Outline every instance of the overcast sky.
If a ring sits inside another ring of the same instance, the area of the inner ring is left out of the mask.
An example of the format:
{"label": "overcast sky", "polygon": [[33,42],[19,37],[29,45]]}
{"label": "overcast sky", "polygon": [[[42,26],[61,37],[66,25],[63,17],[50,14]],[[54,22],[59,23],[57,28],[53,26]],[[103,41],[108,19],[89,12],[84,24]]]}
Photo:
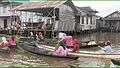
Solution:
{"label": "overcast sky", "polygon": [[119,11],[120,9],[120,1],[73,1],[73,2],[75,5],[76,6],[84,7],[89,6],[93,9],[99,12],[99,13],[96,14],[102,17],[104,17],[111,13],[115,11]]}

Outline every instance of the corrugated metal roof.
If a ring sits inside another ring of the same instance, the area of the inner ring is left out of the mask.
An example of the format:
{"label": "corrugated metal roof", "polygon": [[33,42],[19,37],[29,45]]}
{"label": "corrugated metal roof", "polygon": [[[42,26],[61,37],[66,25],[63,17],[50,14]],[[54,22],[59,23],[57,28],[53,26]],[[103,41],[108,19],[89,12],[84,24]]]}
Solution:
{"label": "corrugated metal roof", "polygon": [[36,2],[23,4],[16,7],[11,10],[25,10],[38,9],[43,8],[56,7],[66,2],[67,1],[49,1],[45,2]]}
{"label": "corrugated metal roof", "polygon": [[108,18],[115,14],[116,14],[120,15],[120,12],[118,11],[116,11],[111,13],[105,17],[103,18]]}
{"label": "corrugated metal roof", "polygon": [[113,17],[111,18],[105,18],[105,20],[120,20],[120,17]]}
{"label": "corrugated metal roof", "polygon": [[120,12],[118,11],[116,11],[110,14],[103,18],[106,20],[120,20]]}
{"label": "corrugated metal roof", "polygon": [[80,7],[76,6],[77,9],[83,11],[87,11],[92,12],[90,11],[94,12],[96,10],[94,10],[89,7]]}
{"label": "corrugated metal roof", "polygon": [[[82,12],[86,13],[85,16],[86,14],[89,15],[94,15],[90,12],[94,12],[96,13],[98,12],[94,10],[89,7],[80,7],[76,6],[76,9],[81,13]],[[83,16],[84,16],[85,15],[83,15]]]}

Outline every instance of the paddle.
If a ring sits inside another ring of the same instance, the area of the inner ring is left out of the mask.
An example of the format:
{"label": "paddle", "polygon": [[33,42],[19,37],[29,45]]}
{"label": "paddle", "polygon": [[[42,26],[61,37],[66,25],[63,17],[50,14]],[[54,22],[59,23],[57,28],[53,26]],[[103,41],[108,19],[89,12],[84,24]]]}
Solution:
{"label": "paddle", "polygon": [[104,47],[99,46],[98,47],[102,49]]}

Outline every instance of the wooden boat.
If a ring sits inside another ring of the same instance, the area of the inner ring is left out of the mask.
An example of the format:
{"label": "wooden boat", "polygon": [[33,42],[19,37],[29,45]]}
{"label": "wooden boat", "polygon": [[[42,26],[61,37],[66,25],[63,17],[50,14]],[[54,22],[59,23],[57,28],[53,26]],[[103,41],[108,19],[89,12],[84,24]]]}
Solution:
{"label": "wooden boat", "polygon": [[[34,44],[26,43],[22,43],[22,45],[20,45],[20,47],[27,51],[28,51],[35,54],[48,56],[53,57],[61,58],[65,58],[68,59],[66,58],[70,59],[74,59],[75,60],[79,58],[80,57],[70,55],[66,56],[62,56],[52,55],[52,51],[48,51],[47,49],[40,48],[38,47]],[[42,46],[42,45],[41,44],[41,46]]]}
{"label": "wooden boat", "polygon": [[[59,56],[55,56],[47,53],[49,53],[50,50],[50,52],[54,51],[55,47],[51,46],[37,44],[37,46],[32,44],[28,44],[27,42],[27,44],[23,43],[24,44],[19,46],[23,48],[23,49],[28,51],[34,53],[42,55],[50,56],[54,57],[63,58],[72,58],[73,59],[74,58],[75,59],[79,57],[85,57],[94,58],[98,58],[111,59],[120,59],[120,53],[107,54],[98,52],[92,52],[84,51],[80,51],[77,53],[71,53],[71,52],[67,54],[70,55],[66,57],[62,56],[63,57]],[[42,50],[42,51],[41,52],[41,50]],[[76,56],[77,56],[77,57],[76,58]]]}
{"label": "wooden boat", "polygon": [[[85,51],[80,51],[76,53],[71,53],[71,52],[67,54],[74,56],[84,57],[95,58],[100,58],[113,59],[120,59],[120,52],[114,52],[110,54],[107,54],[100,51],[93,52]],[[51,46],[44,45],[40,45],[39,48],[45,49],[44,48],[50,51],[54,51],[55,47]],[[38,43],[38,45],[39,45],[39,44]]]}
{"label": "wooden boat", "polygon": [[102,43],[99,43],[88,45],[89,42],[83,42],[80,44],[80,48],[88,48],[100,46],[104,46],[104,43],[100,42]]}
{"label": "wooden boat", "polygon": [[112,63],[115,65],[120,65],[120,60],[111,59]]}

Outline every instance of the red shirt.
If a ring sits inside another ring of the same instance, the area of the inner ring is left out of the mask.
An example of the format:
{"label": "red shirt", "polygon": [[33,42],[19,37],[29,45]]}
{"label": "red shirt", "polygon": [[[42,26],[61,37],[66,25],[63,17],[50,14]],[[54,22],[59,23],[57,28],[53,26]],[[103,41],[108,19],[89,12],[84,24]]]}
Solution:
{"label": "red shirt", "polygon": [[11,45],[16,45],[16,38],[10,38],[9,43]]}

